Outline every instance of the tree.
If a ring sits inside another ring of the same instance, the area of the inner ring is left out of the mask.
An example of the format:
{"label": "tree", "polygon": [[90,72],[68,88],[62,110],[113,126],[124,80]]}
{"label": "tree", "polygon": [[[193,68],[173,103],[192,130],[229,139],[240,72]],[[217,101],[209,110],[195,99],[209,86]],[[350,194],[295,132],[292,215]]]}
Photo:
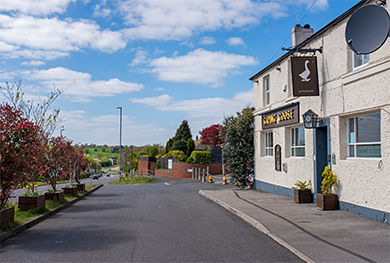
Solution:
{"label": "tree", "polygon": [[223,153],[225,157],[230,171],[234,180],[241,182],[245,181],[245,176],[253,173],[254,161],[254,141],[253,137],[254,133],[254,123],[253,108],[246,107],[241,112],[237,112],[237,117],[225,117],[224,124],[226,131],[224,139],[226,143],[223,147]]}
{"label": "tree", "polygon": [[223,126],[219,124],[215,124],[201,130],[200,132],[201,138],[201,142],[199,142],[203,145],[208,145],[212,147],[213,148],[221,148],[221,145],[224,144],[224,140],[221,136],[224,126]]}
{"label": "tree", "polygon": [[193,152],[195,148],[195,144],[192,138],[189,138],[187,141],[187,150],[186,154],[188,154],[185,156],[190,157],[192,152]]}
{"label": "tree", "polygon": [[40,171],[40,155],[43,150],[41,141],[42,137],[40,127],[33,123],[22,117],[22,113],[9,105],[1,105],[0,108],[0,190],[0,209],[4,208],[7,204],[8,200],[12,195],[13,190],[20,184],[26,180],[30,179],[30,170],[33,168]]}
{"label": "tree", "polygon": [[166,154],[170,152],[168,151],[171,151],[173,146],[174,141],[173,138],[170,138],[167,142],[165,148],[165,152]]}
{"label": "tree", "polygon": [[185,153],[187,152],[187,142],[183,140],[179,140],[179,141],[174,142],[172,150],[177,150],[181,151]]}
{"label": "tree", "polygon": [[149,150],[149,156],[154,157],[156,157],[159,153],[159,149],[155,146],[151,146]]}
{"label": "tree", "polygon": [[181,140],[187,141],[190,138],[192,138],[192,136],[190,128],[187,120],[183,120],[181,124],[177,130],[174,138],[174,142]]}
{"label": "tree", "polygon": [[3,94],[11,105],[16,109],[22,112],[23,116],[40,127],[40,128],[46,135],[46,136],[50,137],[61,123],[61,119],[59,118],[60,110],[52,106],[54,102],[63,92],[63,91],[54,87],[53,91],[49,93],[45,99],[40,101],[36,104],[32,101],[24,99],[24,93],[21,87],[21,79],[15,79],[14,84],[9,84],[7,81],[5,87],[0,87]]}
{"label": "tree", "polygon": [[73,167],[71,153],[72,155],[73,148],[70,141],[66,141],[63,137],[54,137],[49,139],[47,144],[45,145],[46,149],[45,170],[43,174],[46,180],[50,183],[52,187],[54,192],[56,192],[56,184],[58,180],[64,179],[71,174]]}

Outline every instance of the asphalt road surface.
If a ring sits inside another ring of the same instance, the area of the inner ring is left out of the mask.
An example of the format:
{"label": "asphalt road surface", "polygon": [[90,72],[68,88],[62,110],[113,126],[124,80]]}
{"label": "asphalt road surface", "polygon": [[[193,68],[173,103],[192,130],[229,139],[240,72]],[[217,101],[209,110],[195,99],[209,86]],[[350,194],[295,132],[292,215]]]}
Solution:
{"label": "asphalt road surface", "polygon": [[0,262],[146,262],[302,262],[299,258],[239,218],[218,205],[198,194],[199,189],[210,189],[226,186],[213,184],[205,184],[187,179],[180,181],[138,185],[106,185],[79,202],[33,227],[5,241],[0,244]]}

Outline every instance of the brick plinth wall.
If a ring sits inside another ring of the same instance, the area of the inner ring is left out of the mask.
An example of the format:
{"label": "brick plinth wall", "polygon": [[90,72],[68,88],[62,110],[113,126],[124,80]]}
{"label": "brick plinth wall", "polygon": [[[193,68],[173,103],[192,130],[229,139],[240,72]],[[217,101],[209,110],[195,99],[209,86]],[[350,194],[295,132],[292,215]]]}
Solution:
{"label": "brick plinth wall", "polygon": [[139,156],[138,165],[138,173],[140,176],[144,176],[150,174],[154,174],[154,173],[156,166],[156,159],[155,157],[143,156]]}
{"label": "brick plinth wall", "polygon": [[156,170],[155,171],[155,176],[162,177],[172,177],[172,170],[166,169],[158,169]]}

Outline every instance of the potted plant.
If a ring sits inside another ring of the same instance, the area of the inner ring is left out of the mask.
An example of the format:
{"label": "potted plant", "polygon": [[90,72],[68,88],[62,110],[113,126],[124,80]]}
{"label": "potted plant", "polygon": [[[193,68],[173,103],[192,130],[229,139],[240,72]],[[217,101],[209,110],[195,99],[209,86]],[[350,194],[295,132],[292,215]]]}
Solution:
{"label": "potted plant", "polygon": [[322,210],[337,210],[338,208],[338,198],[336,194],[334,194],[332,188],[336,181],[336,177],[334,176],[333,171],[330,171],[328,166],[326,166],[322,175],[324,178],[322,182],[322,186],[321,187],[322,193],[317,193],[317,198],[316,203],[317,209]]}
{"label": "potted plant", "polygon": [[53,200],[53,201],[62,203],[65,200],[64,191],[57,191],[55,192],[51,189],[47,189],[47,192],[45,192],[45,199],[48,200]]}
{"label": "potted plant", "polygon": [[291,188],[294,189],[294,202],[297,203],[313,203],[313,195],[311,191],[311,180],[307,181],[309,182],[303,181],[305,182],[299,181],[297,181],[294,185],[296,186]]}
{"label": "potted plant", "polygon": [[22,188],[26,190],[26,192],[21,196],[19,196],[18,206],[21,211],[27,211],[36,208],[40,209],[45,207],[45,195],[40,195],[38,194],[37,185],[31,184],[31,186],[27,185]]}
{"label": "potted plant", "polygon": [[61,189],[63,190],[65,195],[68,195],[73,196],[78,194],[78,190],[77,185],[73,185],[71,186],[69,185]]}

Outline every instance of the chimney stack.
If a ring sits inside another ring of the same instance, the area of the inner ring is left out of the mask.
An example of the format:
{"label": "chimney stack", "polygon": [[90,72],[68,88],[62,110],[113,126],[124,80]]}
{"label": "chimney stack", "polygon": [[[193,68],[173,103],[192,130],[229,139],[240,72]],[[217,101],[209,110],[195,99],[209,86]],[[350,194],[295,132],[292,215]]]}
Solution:
{"label": "chimney stack", "polygon": [[292,37],[292,47],[294,47],[301,43],[312,35],[313,35],[314,31],[314,29],[310,28],[310,26],[311,25],[307,24],[302,27],[298,24],[292,29],[291,33]]}

